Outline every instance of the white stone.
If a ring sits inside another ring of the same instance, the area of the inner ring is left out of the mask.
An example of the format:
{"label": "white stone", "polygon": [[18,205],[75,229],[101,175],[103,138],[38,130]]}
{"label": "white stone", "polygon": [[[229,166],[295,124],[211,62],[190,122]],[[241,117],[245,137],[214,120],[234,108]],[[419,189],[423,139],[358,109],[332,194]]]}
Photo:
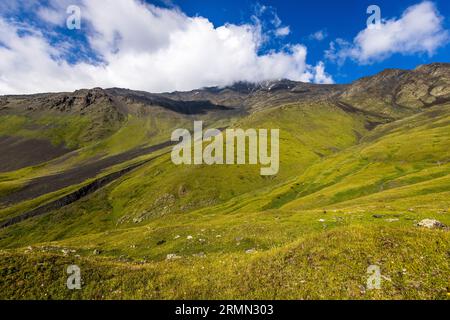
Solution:
{"label": "white stone", "polygon": [[438,221],[434,219],[425,219],[421,221],[417,224],[420,227],[429,228],[427,229],[440,228],[445,228],[445,225]]}

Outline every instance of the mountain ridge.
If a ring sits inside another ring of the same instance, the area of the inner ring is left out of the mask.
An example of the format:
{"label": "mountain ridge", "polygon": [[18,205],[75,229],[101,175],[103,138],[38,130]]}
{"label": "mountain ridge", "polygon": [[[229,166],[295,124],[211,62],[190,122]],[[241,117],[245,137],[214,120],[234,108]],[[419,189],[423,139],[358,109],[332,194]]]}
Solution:
{"label": "mountain ridge", "polygon": [[28,95],[9,95],[1,96],[1,108],[7,108],[10,100],[21,99],[38,99],[37,103],[50,109],[55,108],[63,111],[70,108],[74,105],[78,105],[78,111],[81,112],[98,100],[113,103],[113,97],[127,103],[140,103],[145,106],[159,106],[177,112],[188,114],[204,113],[213,110],[224,110],[228,108],[252,110],[259,110],[258,105],[265,106],[264,99],[270,104],[294,102],[301,100],[318,100],[330,98],[351,104],[355,102],[360,109],[374,111],[368,104],[379,98],[384,104],[376,107],[386,109],[389,105],[393,110],[381,110],[381,113],[393,112],[397,118],[402,113],[402,109],[419,109],[450,100],[450,63],[434,63],[426,65],[421,65],[412,70],[387,69],[373,76],[364,77],[349,84],[333,84],[329,85],[298,82],[284,79],[280,80],[264,81],[259,83],[239,82],[229,86],[219,87],[211,87],[181,92],[152,93],[119,88],[103,88],[82,89],[69,93],[47,93]]}

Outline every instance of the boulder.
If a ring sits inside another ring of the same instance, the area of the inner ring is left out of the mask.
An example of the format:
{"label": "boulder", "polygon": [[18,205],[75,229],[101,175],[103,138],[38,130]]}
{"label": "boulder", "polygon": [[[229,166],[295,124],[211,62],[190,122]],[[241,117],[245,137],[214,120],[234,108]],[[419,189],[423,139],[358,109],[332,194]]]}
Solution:
{"label": "boulder", "polygon": [[446,228],[446,226],[442,223],[434,219],[424,219],[417,224],[417,226],[426,228],[431,229],[437,229]]}

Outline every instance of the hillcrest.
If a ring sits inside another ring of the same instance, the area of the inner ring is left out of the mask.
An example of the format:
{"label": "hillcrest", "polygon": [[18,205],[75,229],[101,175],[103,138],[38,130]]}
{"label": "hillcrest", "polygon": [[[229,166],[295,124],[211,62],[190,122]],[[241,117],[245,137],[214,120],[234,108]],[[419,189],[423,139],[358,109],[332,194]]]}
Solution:
{"label": "hillcrest", "polygon": [[[225,136],[223,132],[217,129],[208,129],[203,133],[203,121],[194,121],[194,132],[192,137],[190,130],[184,129],[177,129],[172,133],[171,140],[175,142],[179,142],[173,149],[171,154],[172,162],[177,165],[200,165],[204,164],[211,165],[232,165],[236,164],[241,165],[247,164],[254,165],[261,164],[260,174],[264,176],[276,175],[279,170],[279,129],[241,129],[225,129]],[[270,140],[270,155],[268,148]]]}

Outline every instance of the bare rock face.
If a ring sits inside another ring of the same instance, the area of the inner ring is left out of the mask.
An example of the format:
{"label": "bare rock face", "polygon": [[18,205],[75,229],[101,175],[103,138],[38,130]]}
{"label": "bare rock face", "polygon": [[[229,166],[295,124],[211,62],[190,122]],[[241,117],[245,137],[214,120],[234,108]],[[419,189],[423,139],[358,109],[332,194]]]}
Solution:
{"label": "bare rock face", "polygon": [[52,93],[23,96],[10,96],[0,97],[0,106],[11,98],[13,108],[21,107],[30,111],[39,111],[50,110],[83,114],[101,114],[108,118],[115,119],[120,114],[137,112],[133,107],[151,112],[156,106],[183,114],[202,114],[213,111],[220,112],[253,112],[267,107],[303,101],[335,101],[341,106],[345,104],[353,110],[360,111],[389,120],[395,120],[419,112],[423,109],[444,103],[450,102],[450,63],[435,63],[420,66],[413,70],[388,69],[373,76],[363,78],[348,85],[322,85],[284,80],[278,80],[255,83],[240,82],[230,86],[205,88],[184,92],[163,93],[159,94],[117,88],[105,89],[98,88],[77,90],[71,93]]}
{"label": "bare rock face", "polygon": [[339,97],[339,99],[358,108],[381,115],[397,119],[425,108],[450,101],[450,64],[446,63],[437,63],[433,64],[420,66],[414,70],[410,71],[394,69],[389,69],[371,77],[363,78],[353,83]]}
{"label": "bare rock face", "polygon": [[82,114],[90,111],[91,108],[93,112],[97,112],[100,109],[112,109],[113,99],[106,91],[100,88],[96,88],[92,89],[86,89],[78,90],[72,93],[41,94],[29,96],[26,102],[29,111],[39,111],[50,110],[68,113],[75,113]]}
{"label": "bare rock face", "polygon": [[412,72],[407,82],[399,91],[396,98],[398,104],[408,106],[414,106],[418,108],[428,107],[441,101],[450,100],[450,68],[448,64],[433,64],[420,66]]}
{"label": "bare rock face", "polygon": [[348,112],[362,113],[373,118],[372,123],[384,123],[409,116],[422,111],[423,109],[450,102],[450,63],[435,63],[418,67],[414,70],[388,69],[373,76],[363,78],[348,85],[329,85],[305,83],[287,80],[278,80],[256,83],[240,82],[230,86],[205,88],[184,92],[161,93],[157,94],[118,88],[102,89],[103,88],[83,89],[70,93],[48,93],[42,94],[0,97],[0,112],[21,113],[36,113],[47,111],[89,116],[94,119],[97,127],[117,128],[129,113],[138,116],[149,114],[160,108],[184,115],[204,114],[212,112],[225,116],[245,114],[259,111],[265,108],[300,102],[321,102],[332,103]]}
{"label": "bare rock face", "polygon": [[417,226],[430,229],[439,229],[446,228],[446,226],[442,223],[436,220],[432,219],[424,219],[417,224]]}

